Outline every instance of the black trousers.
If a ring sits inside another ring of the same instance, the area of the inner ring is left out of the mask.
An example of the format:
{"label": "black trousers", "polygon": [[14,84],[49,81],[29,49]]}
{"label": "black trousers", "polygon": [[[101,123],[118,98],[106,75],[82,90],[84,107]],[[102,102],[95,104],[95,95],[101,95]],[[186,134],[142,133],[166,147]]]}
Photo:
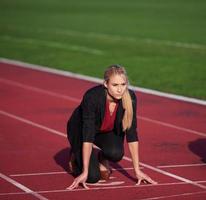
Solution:
{"label": "black trousers", "polygon": [[[102,154],[104,158],[108,160],[113,162],[117,162],[121,160],[124,154],[124,136],[118,135],[113,132],[109,132],[107,133],[100,133],[96,134],[94,144],[99,147]],[[99,181],[100,179],[100,174],[98,157],[93,147],[92,151],[89,164],[88,178],[87,181],[89,183],[95,183]],[[70,142],[72,149],[72,153],[74,153],[76,168],[75,172],[75,176],[77,176],[82,173],[83,166],[82,155],[82,146],[80,149],[73,151],[73,145],[71,141]]]}

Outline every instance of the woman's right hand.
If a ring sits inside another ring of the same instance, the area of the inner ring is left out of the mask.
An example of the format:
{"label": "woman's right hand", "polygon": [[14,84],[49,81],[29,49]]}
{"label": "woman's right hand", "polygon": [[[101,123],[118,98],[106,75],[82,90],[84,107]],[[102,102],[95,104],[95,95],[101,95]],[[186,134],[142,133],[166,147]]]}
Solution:
{"label": "woman's right hand", "polygon": [[152,179],[147,175],[142,172],[141,170],[138,170],[134,173],[136,173],[136,178],[137,176],[138,181],[136,185],[140,185],[142,181],[144,183],[157,184],[157,182]]}
{"label": "woman's right hand", "polygon": [[79,176],[75,178],[73,182],[67,189],[72,190],[78,187],[80,183],[81,184],[82,184],[84,188],[89,189],[89,187],[87,187],[86,182],[88,175],[88,174],[83,172],[83,173],[79,175]]}

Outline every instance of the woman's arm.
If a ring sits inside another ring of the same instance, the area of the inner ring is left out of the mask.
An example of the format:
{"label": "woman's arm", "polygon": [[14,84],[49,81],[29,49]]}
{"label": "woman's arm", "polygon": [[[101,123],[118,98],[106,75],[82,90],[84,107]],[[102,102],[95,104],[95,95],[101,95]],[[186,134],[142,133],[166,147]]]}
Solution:
{"label": "woman's arm", "polygon": [[83,145],[82,151],[83,161],[83,170],[81,174],[76,178],[75,178],[73,182],[68,188],[69,190],[73,190],[74,189],[81,183],[83,184],[83,187],[88,189],[87,185],[86,187],[86,182],[88,175],[89,163],[92,150],[92,146],[93,144],[88,142],[84,142]]}
{"label": "woman's arm", "polygon": [[140,169],[139,162],[139,152],[138,143],[137,141],[135,142],[130,142],[128,143],[129,149],[131,156],[133,165],[135,172],[136,175],[137,173]]}
{"label": "woman's arm", "polygon": [[157,182],[156,182],[149,177],[149,176],[145,174],[140,170],[139,161],[139,146],[137,141],[135,142],[130,142],[128,143],[129,149],[132,159],[134,169],[135,173],[136,176],[138,180],[137,185],[139,185],[142,181],[145,182],[153,184],[157,184]]}
{"label": "woman's arm", "polygon": [[92,150],[92,146],[93,144],[88,142],[84,142],[83,145],[82,156],[83,154],[83,173],[87,174],[88,176],[89,163]]}

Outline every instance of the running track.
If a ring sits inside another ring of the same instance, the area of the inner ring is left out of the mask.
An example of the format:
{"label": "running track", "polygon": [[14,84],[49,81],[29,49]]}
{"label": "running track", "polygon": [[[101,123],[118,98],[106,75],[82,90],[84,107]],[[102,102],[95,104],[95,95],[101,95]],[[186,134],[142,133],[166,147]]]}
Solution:
{"label": "running track", "polygon": [[120,163],[113,165],[113,172],[111,180],[92,185],[88,191],[80,187],[73,191],[65,190],[73,181],[72,176],[66,172],[69,149],[65,129],[67,120],[73,110],[79,103],[84,92],[89,88],[97,84],[93,82],[76,78],[33,69],[29,68],[27,64],[23,64],[2,60],[0,60],[0,92],[1,96],[0,113],[0,143],[1,147],[0,156],[0,200],[8,199],[15,200],[22,199],[26,200],[37,199],[45,200],[68,199],[77,200],[82,199],[86,200],[99,198],[97,200],[110,199],[128,200],[177,199],[196,199],[201,200],[206,199],[206,106],[194,103],[177,100],[137,91],[138,105],[138,127],[140,142],[140,157],[142,170],[147,173],[159,183],[158,185],[147,185],[135,186],[131,160],[126,146],[124,159]]}

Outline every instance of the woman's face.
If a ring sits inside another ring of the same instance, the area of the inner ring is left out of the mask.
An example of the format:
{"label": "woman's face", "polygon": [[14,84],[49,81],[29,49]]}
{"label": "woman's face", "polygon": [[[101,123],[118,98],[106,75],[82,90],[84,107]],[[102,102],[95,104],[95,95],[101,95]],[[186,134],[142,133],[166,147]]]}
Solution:
{"label": "woman's face", "polygon": [[121,99],[127,87],[127,83],[125,75],[121,74],[123,75],[115,75],[111,76],[108,82],[104,82],[104,86],[107,88],[109,95],[110,95],[114,98],[117,99]]}

